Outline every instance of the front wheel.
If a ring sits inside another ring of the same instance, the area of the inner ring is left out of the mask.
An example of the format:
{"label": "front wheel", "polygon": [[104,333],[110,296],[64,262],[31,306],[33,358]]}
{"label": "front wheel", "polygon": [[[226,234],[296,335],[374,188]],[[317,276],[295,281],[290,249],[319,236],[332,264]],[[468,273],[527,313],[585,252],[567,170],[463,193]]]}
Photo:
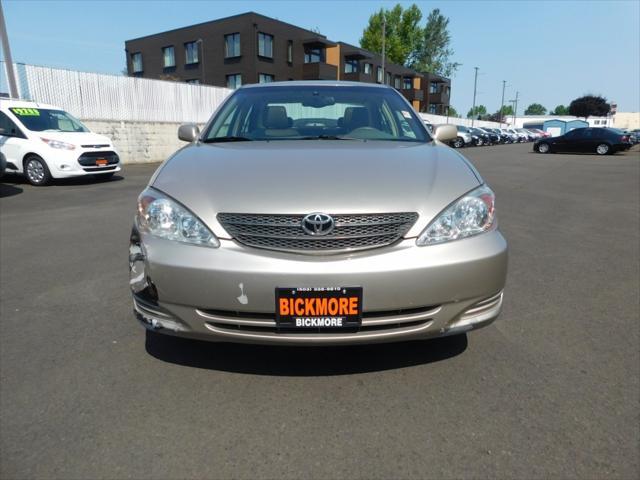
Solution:
{"label": "front wheel", "polygon": [[538,152],[544,154],[549,153],[550,149],[550,148],[549,144],[545,143],[540,143],[537,148]]}
{"label": "front wheel", "polygon": [[38,156],[32,155],[25,160],[24,171],[29,182],[35,186],[44,186],[51,183],[52,177],[45,161]]}
{"label": "front wheel", "polygon": [[608,155],[606,154],[610,153],[610,146],[607,144],[603,144],[605,143],[597,145],[596,149],[596,153],[599,155]]}
{"label": "front wheel", "polygon": [[464,141],[461,137],[457,137],[453,140],[452,145],[455,148],[460,148],[464,145]]}

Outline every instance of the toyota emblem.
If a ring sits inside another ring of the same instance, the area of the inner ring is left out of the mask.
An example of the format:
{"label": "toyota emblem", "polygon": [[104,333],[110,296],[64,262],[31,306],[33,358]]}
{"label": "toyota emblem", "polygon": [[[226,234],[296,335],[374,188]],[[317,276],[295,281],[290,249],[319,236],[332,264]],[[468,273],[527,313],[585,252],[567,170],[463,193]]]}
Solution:
{"label": "toyota emblem", "polygon": [[334,220],[331,216],[323,213],[313,213],[308,215],[307,215],[302,219],[301,226],[304,232],[310,235],[319,236],[327,235],[333,231],[335,225]]}

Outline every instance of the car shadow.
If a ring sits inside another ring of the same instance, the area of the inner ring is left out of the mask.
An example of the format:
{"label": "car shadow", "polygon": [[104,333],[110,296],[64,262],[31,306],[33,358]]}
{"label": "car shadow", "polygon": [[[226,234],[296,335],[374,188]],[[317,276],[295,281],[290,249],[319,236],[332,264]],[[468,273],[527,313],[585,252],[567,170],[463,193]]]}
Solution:
{"label": "car shadow", "polygon": [[[124,180],[124,176],[118,175],[117,174],[110,178],[95,178],[89,175],[85,176],[60,179],[53,179],[49,187],[62,186],[71,186],[75,185],[80,186],[98,184],[102,183],[106,184],[111,182],[115,182]],[[15,185],[31,185],[24,175],[7,172],[2,178],[3,181],[7,181]],[[46,187],[37,187],[40,188],[48,188]]]}
{"label": "car shadow", "polygon": [[4,198],[14,196],[19,194],[23,192],[23,189],[17,186],[3,183],[0,183],[0,198]]}
{"label": "car shadow", "polygon": [[364,345],[358,346],[329,346],[317,347],[275,346],[217,343],[182,338],[146,331],[145,349],[150,355],[165,362],[191,367],[237,373],[271,376],[331,376],[363,373],[395,369],[438,362],[458,355],[466,350],[468,343],[466,334],[427,340],[398,343]]}

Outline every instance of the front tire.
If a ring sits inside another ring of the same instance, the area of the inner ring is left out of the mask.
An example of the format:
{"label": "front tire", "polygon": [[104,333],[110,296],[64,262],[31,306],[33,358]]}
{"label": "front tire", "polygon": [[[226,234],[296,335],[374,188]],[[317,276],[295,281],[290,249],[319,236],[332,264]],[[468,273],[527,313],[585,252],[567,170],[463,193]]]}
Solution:
{"label": "front tire", "polygon": [[24,172],[30,184],[36,186],[44,186],[50,184],[52,180],[51,174],[45,161],[37,155],[31,155],[24,160]]}
{"label": "front tire", "polygon": [[464,144],[464,140],[460,137],[455,137],[457,138],[453,140],[452,144],[454,148],[461,148]]}
{"label": "front tire", "polygon": [[610,153],[611,153],[611,149],[609,145],[604,143],[602,144],[597,145],[596,149],[596,153],[599,155],[606,155]]}
{"label": "front tire", "polygon": [[537,146],[538,153],[545,154],[550,152],[550,147],[548,143],[543,143],[545,142],[541,143]]}

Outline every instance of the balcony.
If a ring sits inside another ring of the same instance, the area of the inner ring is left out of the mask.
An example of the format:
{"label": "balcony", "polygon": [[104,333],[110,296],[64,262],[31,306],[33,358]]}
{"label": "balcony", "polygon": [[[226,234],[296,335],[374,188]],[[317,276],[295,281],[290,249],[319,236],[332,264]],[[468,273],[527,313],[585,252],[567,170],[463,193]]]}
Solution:
{"label": "balcony", "polygon": [[307,63],[303,65],[303,80],[337,80],[337,67],[326,63]]}
{"label": "balcony", "polygon": [[449,104],[450,102],[450,97],[448,93],[444,92],[439,92],[435,93],[430,93],[429,96],[429,103],[434,104]]}
{"label": "balcony", "polygon": [[423,90],[415,89],[401,89],[403,90],[399,90],[403,95],[409,102],[416,101],[423,101],[424,99],[424,94]]}

